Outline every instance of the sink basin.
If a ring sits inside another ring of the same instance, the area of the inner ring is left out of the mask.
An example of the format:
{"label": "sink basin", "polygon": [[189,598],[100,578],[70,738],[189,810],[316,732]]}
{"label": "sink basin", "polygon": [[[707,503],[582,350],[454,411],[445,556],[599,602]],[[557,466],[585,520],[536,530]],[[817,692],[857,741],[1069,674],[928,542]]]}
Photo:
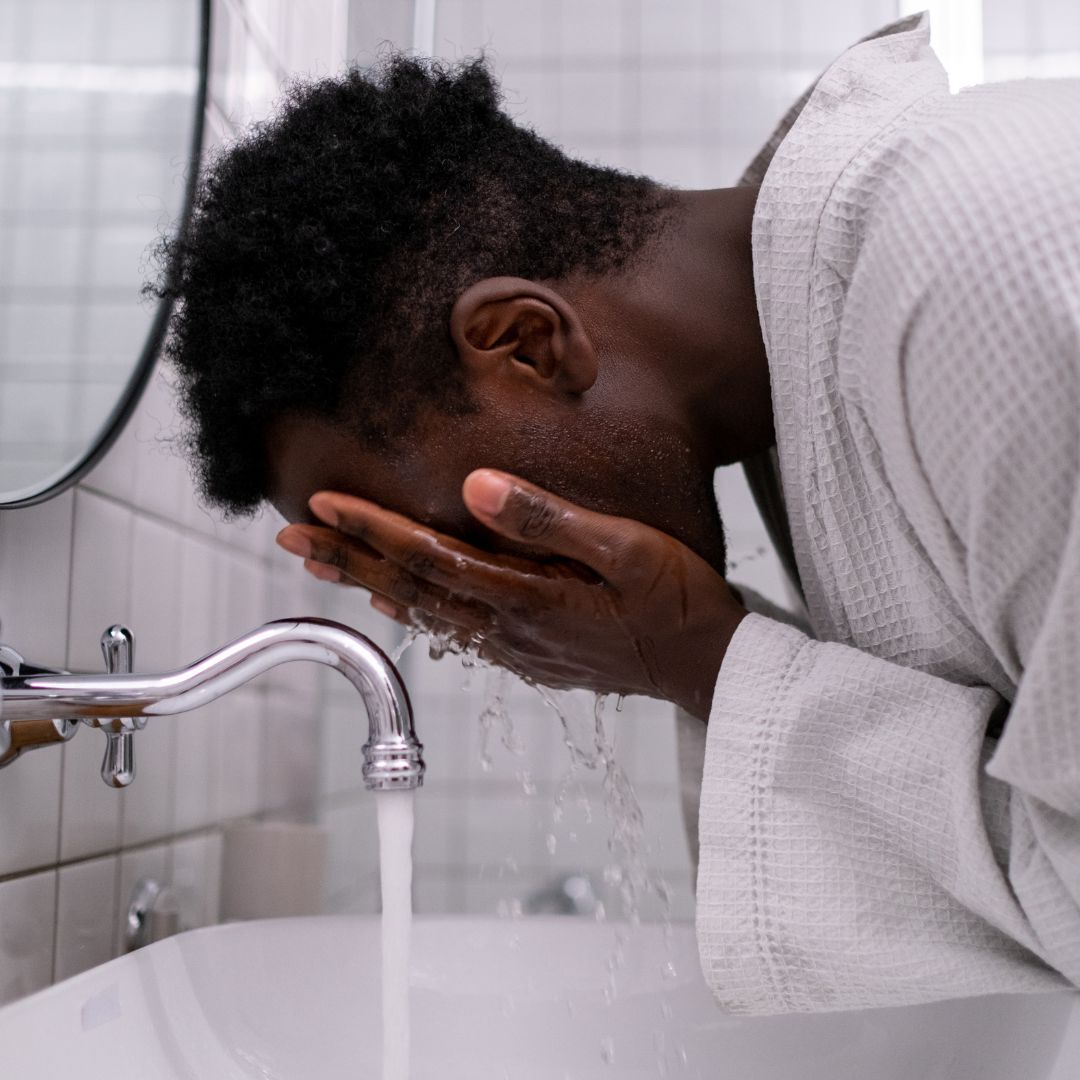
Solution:
{"label": "sink basin", "polygon": [[[1080,1074],[1080,998],[1066,994],[968,999],[926,1006],[814,1016],[737,1019],[719,1014],[700,975],[692,926],[621,928],[626,938],[611,997],[608,971],[617,952],[619,927],[557,917],[510,920],[460,918],[420,919],[414,927],[411,981],[413,1080],[621,1080],[625,1078],[744,1080],[1075,1080]],[[381,1039],[378,919],[326,917],[232,924],[183,934],[104,965],[0,1010],[0,1055],[4,1076],[32,1080],[76,1076],[83,1080],[337,1080],[378,1080]]]}

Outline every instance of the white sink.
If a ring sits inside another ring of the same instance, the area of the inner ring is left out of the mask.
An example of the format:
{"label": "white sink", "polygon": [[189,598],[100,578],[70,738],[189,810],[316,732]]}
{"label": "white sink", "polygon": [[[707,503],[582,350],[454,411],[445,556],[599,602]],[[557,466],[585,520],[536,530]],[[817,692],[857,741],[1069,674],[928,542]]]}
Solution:
{"label": "white sink", "polygon": [[[674,927],[669,945],[658,925],[630,930],[613,1002],[605,1001],[608,965],[615,952],[616,927],[565,919],[440,919],[417,920],[414,931],[412,972],[413,1080],[617,1080],[624,1078],[707,1078],[713,1080],[1076,1080],[1080,1075],[1080,1007],[1072,994],[968,999],[921,1007],[816,1016],[739,1019],[719,1014],[702,980],[691,926]],[[174,1080],[365,1080],[380,1077],[379,921],[340,917],[235,924],[187,933],[103,966],[0,1010],[0,1075],[21,1080]]]}

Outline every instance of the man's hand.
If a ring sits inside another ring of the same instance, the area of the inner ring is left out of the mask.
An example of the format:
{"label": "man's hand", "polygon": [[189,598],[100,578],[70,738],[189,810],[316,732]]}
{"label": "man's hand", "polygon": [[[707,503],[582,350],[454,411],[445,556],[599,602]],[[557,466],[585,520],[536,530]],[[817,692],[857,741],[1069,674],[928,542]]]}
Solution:
{"label": "man's hand", "polygon": [[600,514],[578,507],[522,480],[484,468],[469,475],[462,490],[467,508],[486,528],[553,558],[539,561],[485,552],[358,498],[326,491],[313,496],[309,504],[314,514],[329,527],[289,525],[277,538],[283,548],[306,559],[305,565],[318,578],[369,588],[375,608],[403,622],[418,621],[478,642],[483,657],[543,685],[663,698],[705,721],[721,661],[737,625],[747,613],[719,573],[688,548],[666,534],[635,521]]}

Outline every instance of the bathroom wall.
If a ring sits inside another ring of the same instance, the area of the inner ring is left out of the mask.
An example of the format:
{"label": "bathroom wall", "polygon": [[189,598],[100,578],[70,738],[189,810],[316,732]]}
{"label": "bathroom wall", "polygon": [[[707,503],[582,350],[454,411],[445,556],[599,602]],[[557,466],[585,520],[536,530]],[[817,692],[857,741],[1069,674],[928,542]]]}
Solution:
{"label": "bathroom wall", "polygon": [[[137,781],[123,794],[107,788],[98,777],[104,737],[86,728],[68,745],[27,754],[0,775],[0,1003],[115,956],[122,912],[135,879],[148,873],[176,885],[184,925],[197,926],[218,920],[221,823],[256,814],[313,817],[320,764],[320,704],[324,682],[309,667],[291,664],[222,702],[173,721],[152,722],[136,739]],[[41,506],[0,513],[0,637],[38,663],[94,670],[103,665],[98,641],[103,628],[117,620],[134,628],[137,666],[146,671],[185,663],[270,617],[325,612],[329,594],[274,551],[275,523],[268,517],[248,524],[222,525],[197,506],[185,467],[168,441],[175,426],[167,388],[160,377],[154,380],[127,431],[99,467],[80,486]],[[348,8],[344,0],[217,0],[215,4],[209,140],[216,143],[246,119],[264,114],[285,72],[337,69],[347,50]],[[138,42],[129,41],[131,57],[138,57]]]}
{"label": "bathroom wall", "polygon": [[1080,6],[1073,0],[1030,0],[1020,5],[1013,0],[983,0],[983,21],[985,64],[984,73],[987,81],[1032,77],[1080,77]]}

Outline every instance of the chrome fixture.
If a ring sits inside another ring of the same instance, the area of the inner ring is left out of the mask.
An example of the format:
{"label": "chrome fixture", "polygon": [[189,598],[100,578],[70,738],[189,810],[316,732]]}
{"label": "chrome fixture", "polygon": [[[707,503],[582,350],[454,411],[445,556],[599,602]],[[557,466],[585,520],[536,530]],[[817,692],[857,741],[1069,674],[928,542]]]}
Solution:
{"label": "chrome fixture", "polygon": [[123,670],[133,654],[133,638],[123,627],[111,627],[101,639],[110,673],[101,675],[72,674],[31,667],[13,650],[0,645],[2,696],[0,700],[0,765],[6,765],[26,749],[69,740],[78,728],[78,722],[105,730],[108,740],[102,776],[111,786],[124,786],[133,776],[132,736],[150,719],[186,712],[215,700],[271,668],[292,661],[310,661],[334,668],[347,677],[363,699],[369,723],[369,740],[364,744],[362,775],[368,790],[415,788],[423,783],[422,746],[416,738],[408,695],[393,663],[365,636],[341,624],[315,618],[274,620],[183,669],[159,675],[136,675]]}
{"label": "chrome fixture", "polygon": [[123,930],[125,951],[130,952],[179,933],[181,929],[180,914],[173,891],[153,878],[141,878],[135,885],[130,897]]}
{"label": "chrome fixture", "polygon": [[[146,717],[102,719],[98,725],[106,734],[107,744],[101,768],[102,779],[111,787],[127,787],[134,778],[135,767],[133,743],[133,733],[146,725]],[[130,630],[120,625],[113,625],[106,630],[101,639],[101,646],[108,672],[129,674],[133,671],[134,639]]]}
{"label": "chrome fixture", "polygon": [[591,880],[586,873],[578,873],[563,877],[543,887],[528,897],[523,905],[528,915],[549,914],[584,916],[596,916],[600,903]]}

